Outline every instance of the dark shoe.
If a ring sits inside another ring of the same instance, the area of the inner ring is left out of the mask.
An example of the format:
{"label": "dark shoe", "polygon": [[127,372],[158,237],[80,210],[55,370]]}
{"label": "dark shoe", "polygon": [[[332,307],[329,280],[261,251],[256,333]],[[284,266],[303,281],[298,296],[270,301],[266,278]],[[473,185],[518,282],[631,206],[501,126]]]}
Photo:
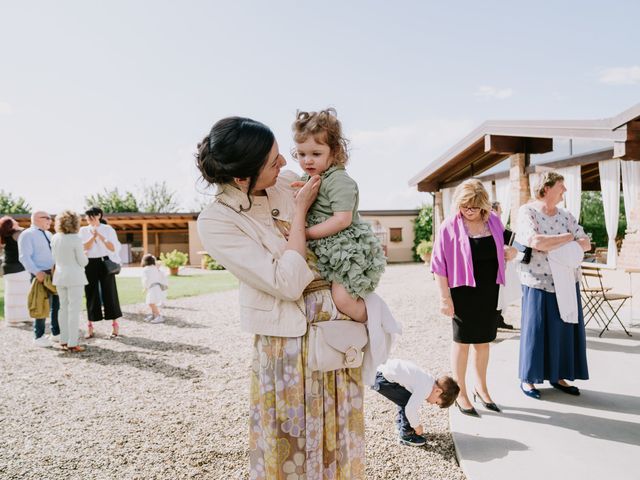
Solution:
{"label": "dark shoe", "polygon": [[478,398],[482,404],[489,410],[499,413],[502,411],[500,409],[495,403],[491,402],[485,402],[485,401],[478,392],[474,390],[473,395],[474,403]]}
{"label": "dark shoe", "polygon": [[470,409],[465,409],[460,406],[457,401],[455,401],[455,405],[457,406],[461,413],[467,415],[480,418],[480,416],[474,407],[468,408]]}
{"label": "dark shoe", "polygon": [[553,388],[560,390],[565,393],[576,396],[579,396],[580,394],[578,387],[572,386],[566,386],[559,383],[556,383],[550,382]]}
{"label": "dark shoe", "polygon": [[498,328],[502,329],[513,330],[514,328],[514,326],[506,323],[503,321],[498,323]]}
{"label": "dark shoe", "polygon": [[420,447],[426,444],[425,438],[415,433],[412,433],[404,435],[399,435],[399,443],[404,445]]}
{"label": "dark shoe", "polygon": [[529,389],[531,390],[526,390],[523,386],[523,382],[522,384],[521,382],[520,387],[523,393],[529,397],[536,399],[540,399],[541,398],[541,394],[539,390],[535,388]]}

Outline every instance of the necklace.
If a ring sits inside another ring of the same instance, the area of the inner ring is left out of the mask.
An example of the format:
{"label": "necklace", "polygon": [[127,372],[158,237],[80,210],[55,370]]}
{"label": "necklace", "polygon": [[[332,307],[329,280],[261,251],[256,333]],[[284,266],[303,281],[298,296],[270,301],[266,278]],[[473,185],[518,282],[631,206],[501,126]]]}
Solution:
{"label": "necklace", "polygon": [[480,238],[486,236],[490,234],[488,227],[487,222],[482,221],[482,230],[478,232],[476,228],[471,229],[472,225],[467,220],[463,218],[463,222],[467,235],[472,238]]}

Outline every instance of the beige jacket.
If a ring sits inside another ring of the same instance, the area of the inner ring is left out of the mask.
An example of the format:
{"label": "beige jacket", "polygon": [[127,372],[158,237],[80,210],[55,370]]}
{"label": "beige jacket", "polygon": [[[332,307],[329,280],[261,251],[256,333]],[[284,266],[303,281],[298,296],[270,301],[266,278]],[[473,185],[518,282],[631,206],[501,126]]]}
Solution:
{"label": "beige jacket", "polygon": [[266,190],[271,212],[264,214],[253,209],[238,214],[241,205],[246,208],[249,204],[248,197],[239,190],[229,185],[220,186],[215,200],[200,213],[197,224],[199,235],[205,249],[212,257],[239,279],[240,314],[241,328],[249,333],[286,337],[296,337],[304,335],[307,329],[307,323],[302,293],[314,277],[304,258],[297,251],[285,250],[286,241],[270,217],[289,222],[293,219],[294,197],[290,183],[299,178],[292,171],[282,171],[275,186]]}
{"label": "beige jacket", "polygon": [[85,267],[88,263],[88,258],[84,252],[82,240],[78,234],[68,234],[56,233],[53,237],[51,243],[52,254],[55,262],[55,270],[53,274],[53,284],[60,287],[82,286],[88,284],[85,272]]}

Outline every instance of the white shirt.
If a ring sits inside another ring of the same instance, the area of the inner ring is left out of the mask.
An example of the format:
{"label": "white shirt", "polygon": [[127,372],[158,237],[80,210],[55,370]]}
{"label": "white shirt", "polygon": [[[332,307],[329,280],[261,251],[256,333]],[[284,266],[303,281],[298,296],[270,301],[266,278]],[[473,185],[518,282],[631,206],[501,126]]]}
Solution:
{"label": "white shirt", "polygon": [[167,286],[168,284],[167,278],[165,274],[159,269],[157,265],[151,265],[143,267],[141,280],[143,288],[147,290],[155,284],[159,284]]}
{"label": "white shirt", "polygon": [[412,394],[405,408],[405,414],[412,428],[416,427],[420,424],[418,412],[421,405],[432,392],[435,382],[435,378],[410,361],[397,359],[392,359],[381,365],[378,369],[388,381],[397,383],[402,386]]}
{"label": "white shirt", "polygon": [[104,237],[106,241],[111,242],[115,248],[113,252],[107,249],[106,245],[98,238],[86,252],[88,258],[101,258],[107,256],[113,261],[117,263],[121,263],[119,255],[121,245],[117,237],[115,230],[109,225],[101,224],[97,227],[89,226],[81,226],[79,234],[84,244],[92,238],[94,229],[97,229],[98,233]]}

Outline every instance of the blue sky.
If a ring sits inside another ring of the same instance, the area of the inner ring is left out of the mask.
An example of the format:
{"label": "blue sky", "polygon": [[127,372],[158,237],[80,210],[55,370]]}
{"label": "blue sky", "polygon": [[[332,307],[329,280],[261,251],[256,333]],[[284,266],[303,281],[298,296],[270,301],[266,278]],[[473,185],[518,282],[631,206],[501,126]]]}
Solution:
{"label": "blue sky", "polygon": [[600,118],[614,115],[640,101],[640,51],[635,36],[640,3],[623,1],[458,2],[454,5],[424,1],[120,1],[0,1],[0,188],[26,198],[33,206],[57,212],[65,208],[82,209],[84,196],[109,188],[138,191],[144,183],[166,180],[178,193],[184,209],[194,208],[198,199],[193,156],[194,147],[215,121],[227,115],[247,115],[271,126],[292,169],[300,171],[288,153],[292,146],[290,126],[297,109],[336,108],[351,142],[351,159],[348,170],[360,185],[362,209],[413,208],[430,198],[408,187],[407,180],[485,119],[538,118]]}

